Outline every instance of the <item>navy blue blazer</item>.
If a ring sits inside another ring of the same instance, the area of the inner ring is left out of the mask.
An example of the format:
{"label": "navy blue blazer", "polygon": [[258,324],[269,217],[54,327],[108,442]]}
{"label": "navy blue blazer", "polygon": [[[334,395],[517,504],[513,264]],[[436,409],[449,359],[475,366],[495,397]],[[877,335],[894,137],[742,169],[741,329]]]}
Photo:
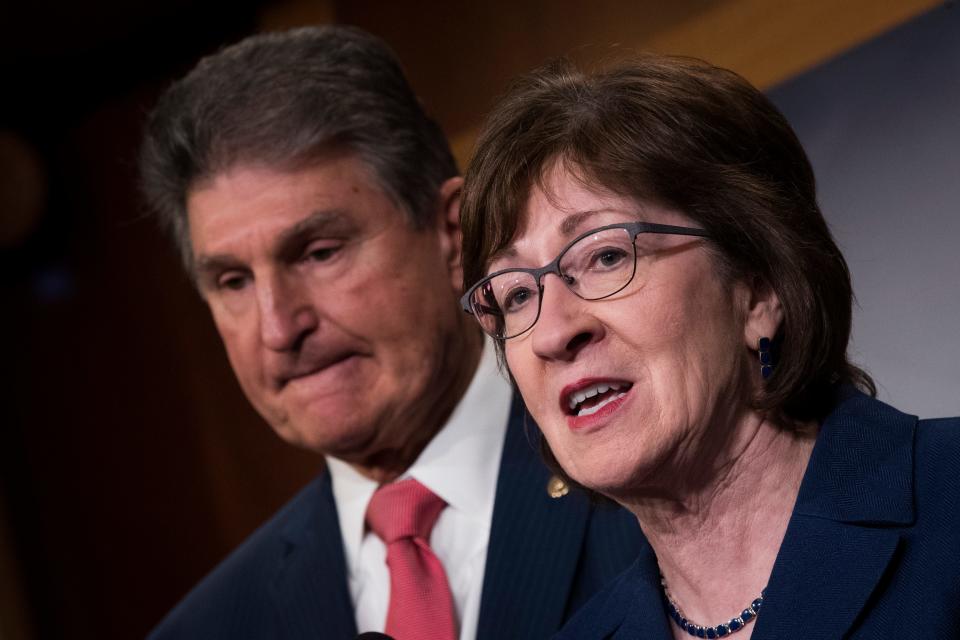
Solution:
{"label": "navy blue blazer", "polygon": [[[549,637],[596,592],[625,569],[637,556],[643,539],[635,518],[625,510],[605,505],[594,505],[578,491],[557,499],[549,497],[546,490],[550,475],[542,463],[532,440],[540,435],[531,419],[527,436],[525,409],[519,400],[513,402],[497,485],[479,617],[477,640],[535,640]],[[347,582],[344,553],[329,475],[323,473],[230,555],[171,612],[150,635],[151,639],[198,638],[205,640],[269,639],[352,640],[357,633]]]}
{"label": "navy blue blazer", "polygon": [[[753,640],[804,638],[831,640],[846,638],[960,638],[960,418],[921,421],[855,391],[838,405],[821,427],[784,539],[773,568],[761,613],[754,622]],[[556,640],[607,639],[671,639],[653,550],[646,544],[635,564],[593,600],[556,636]]]}

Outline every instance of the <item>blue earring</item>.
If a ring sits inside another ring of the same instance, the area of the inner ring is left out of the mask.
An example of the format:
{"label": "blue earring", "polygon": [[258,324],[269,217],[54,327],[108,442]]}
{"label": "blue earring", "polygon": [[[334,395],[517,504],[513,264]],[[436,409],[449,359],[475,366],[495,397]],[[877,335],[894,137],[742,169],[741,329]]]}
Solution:
{"label": "blue earring", "polygon": [[760,371],[763,379],[769,378],[772,373],[774,365],[773,360],[773,356],[771,348],[771,340],[767,337],[761,337],[758,342],[758,355],[760,363]]}

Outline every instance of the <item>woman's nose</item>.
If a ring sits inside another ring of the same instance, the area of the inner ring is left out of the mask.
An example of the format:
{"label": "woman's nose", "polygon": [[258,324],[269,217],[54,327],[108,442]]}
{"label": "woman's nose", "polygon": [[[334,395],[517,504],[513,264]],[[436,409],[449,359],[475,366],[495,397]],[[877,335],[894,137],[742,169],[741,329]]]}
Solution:
{"label": "woman's nose", "polygon": [[603,326],[588,307],[597,303],[584,301],[566,287],[561,277],[547,279],[544,284],[539,317],[532,329],[531,337],[533,350],[540,358],[567,361],[575,359],[578,353],[588,345],[603,337]]}

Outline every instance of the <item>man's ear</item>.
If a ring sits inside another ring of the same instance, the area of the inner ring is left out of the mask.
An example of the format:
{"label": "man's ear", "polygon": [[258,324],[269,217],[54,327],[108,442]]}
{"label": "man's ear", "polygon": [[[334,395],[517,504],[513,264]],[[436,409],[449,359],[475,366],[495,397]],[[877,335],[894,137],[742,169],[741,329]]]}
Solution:
{"label": "man's ear", "polygon": [[783,321],[783,311],[779,297],[771,285],[759,278],[754,278],[746,292],[747,296],[746,314],[744,325],[744,338],[749,349],[756,350],[760,338],[765,337],[773,339],[777,333]]}
{"label": "man's ear", "polygon": [[458,176],[446,180],[440,187],[438,192],[437,215],[437,232],[439,236],[442,257],[450,275],[450,282],[456,292],[461,293],[463,288],[462,253],[462,231],[460,223],[460,199],[463,182],[463,178]]}

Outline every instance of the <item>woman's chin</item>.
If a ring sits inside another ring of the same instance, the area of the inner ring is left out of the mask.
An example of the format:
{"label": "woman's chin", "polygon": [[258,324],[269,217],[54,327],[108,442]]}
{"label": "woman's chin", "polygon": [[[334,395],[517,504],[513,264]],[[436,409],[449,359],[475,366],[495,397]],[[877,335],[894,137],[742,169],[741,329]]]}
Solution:
{"label": "woman's chin", "polygon": [[592,468],[585,468],[581,466],[569,474],[571,478],[584,487],[611,499],[618,501],[618,497],[622,496],[629,491],[628,487],[632,487],[635,481],[635,469],[629,469],[619,470],[608,465]]}
{"label": "woman's chin", "polygon": [[621,504],[634,502],[637,497],[644,495],[655,495],[659,493],[653,480],[661,472],[653,470],[654,466],[653,461],[623,459],[612,463],[609,457],[604,460],[590,461],[582,459],[578,460],[576,465],[564,466],[569,476],[582,486]]}

